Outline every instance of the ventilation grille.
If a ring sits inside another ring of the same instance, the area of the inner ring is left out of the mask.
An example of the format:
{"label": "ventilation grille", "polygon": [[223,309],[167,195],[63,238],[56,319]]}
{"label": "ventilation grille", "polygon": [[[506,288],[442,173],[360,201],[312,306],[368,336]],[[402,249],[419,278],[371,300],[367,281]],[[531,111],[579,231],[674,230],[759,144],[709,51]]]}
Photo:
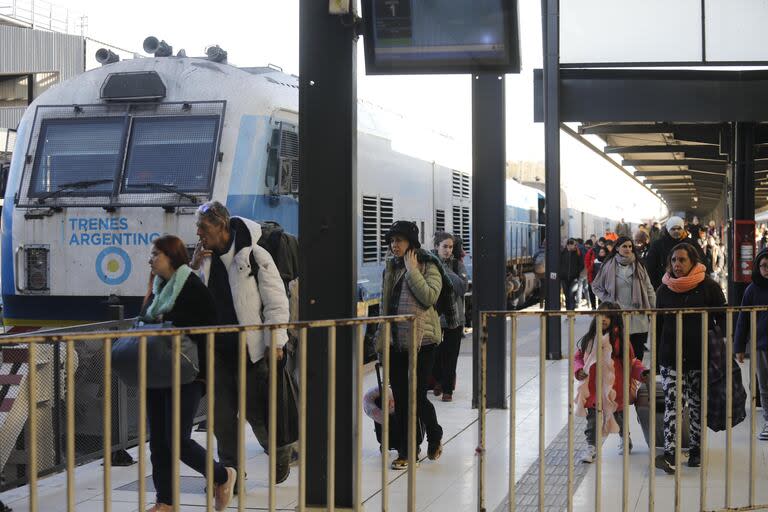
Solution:
{"label": "ventilation grille", "polygon": [[435,232],[445,232],[445,211],[438,209],[435,212]]}
{"label": "ventilation grille", "polygon": [[363,215],[363,233],[362,237],[363,247],[363,262],[378,262],[379,245],[378,242],[379,237],[378,216],[378,199],[374,196],[363,196],[362,201]]}
{"label": "ventilation grille", "polygon": [[462,181],[461,173],[458,171],[452,171],[452,193],[453,197],[461,197]]}
{"label": "ventilation grille", "polygon": [[388,248],[385,237],[386,233],[392,225],[394,217],[393,212],[393,198],[380,198],[379,206],[380,208],[379,212],[380,216],[380,229],[381,251],[380,249],[381,260],[383,261],[386,256]]}
{"label": "ventilation grille", "polygon": [[461,197],[469,199],[470,197],[470,178],[469,174],[465,173],[461,173]]}
{"label": "ventilation grille", "polygon": [[463,240],[463,246],[464,250],[468,255],[470,252],[471,245],[470,234],[471,230],[470,207],[462,207],[462,211],[461,215],[462,217],[461,236]]}

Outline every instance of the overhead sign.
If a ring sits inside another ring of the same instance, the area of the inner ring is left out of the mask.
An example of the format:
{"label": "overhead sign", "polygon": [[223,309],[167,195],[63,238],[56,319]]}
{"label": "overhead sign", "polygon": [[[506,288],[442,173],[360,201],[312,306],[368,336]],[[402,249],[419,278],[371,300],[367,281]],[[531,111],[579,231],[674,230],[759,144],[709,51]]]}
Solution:
{"label": "overhead sign", "polygon": [[408,74],[496,72],[501,73],[520,73],[520,63],[517,0],[362,0],[362,11],[365,27],[366,74]]}

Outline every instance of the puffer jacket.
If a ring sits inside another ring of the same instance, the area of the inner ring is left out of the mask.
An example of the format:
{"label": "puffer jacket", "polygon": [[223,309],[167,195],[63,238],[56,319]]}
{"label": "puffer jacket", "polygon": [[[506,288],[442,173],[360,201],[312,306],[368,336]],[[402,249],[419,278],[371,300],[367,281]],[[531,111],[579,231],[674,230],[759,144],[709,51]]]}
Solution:
{"label": "puffer jacket", "polygon": [[[416,331],[421,334],[420,346],[440,343],[442,339],[442,333],[439,317],[434,306],[438,299],[442,288],[442,276],[436,264],[430,261],[418,263],[419,271],[407,272],[401,258],[392,258],[387,261],[383,276],[382,287],[381,310],[383,316],[395,314],[401,315],[408,314],[416,315]],[[400,297],[392,297],[400,279],[402,282],[401,293],[406,292],[406,286],[418,303],[413,305],[412,311],[393,311],[392,303],[398,304]],[[400,350],[407,349],[409,340],[398,339],[397,332],[397,324],[392,325],[392,343],[394,348]],[[380,327],[377,338],[377,350],[381,351],[382,331]]]}

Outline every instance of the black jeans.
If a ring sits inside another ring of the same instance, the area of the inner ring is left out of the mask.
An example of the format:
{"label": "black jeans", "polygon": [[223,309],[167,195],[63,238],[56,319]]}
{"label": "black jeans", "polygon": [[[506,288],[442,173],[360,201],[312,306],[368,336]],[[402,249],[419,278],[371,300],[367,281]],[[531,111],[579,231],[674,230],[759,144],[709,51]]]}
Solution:
{"label": "black jeans", "polygon": [[[215,362],[215,383],[216,397],[214,409],[215,419],[214,432],[217,440],[219,459],[228,466],[237,467],[238,459],[238,374],[237,365],[217,358]],[[262,447],[268,448],[267,409],[269,388],[267,359],[263,358],[255,363],[247,361],[246,374],[246,419]],[[291,445],[280,446],[278,440],[277,459],[277,467],[290,464]]]}
{"label": "black jeans", "polygon": [[575,310],[579,294],[579,280],[580,279],[576,278],[572,280],[560,280],[562,290],[565,297],[566,307],[567,310]]}
{"label": "black jeans", "polygon": [[433,372],[434,380],[439,383],[443,393],[452,394],[455,388],[456,380],[456,369],[463,333],[463,325],[453,329],[443,328],[443,340],[436,350],[436,355]]}
{"label": "black jeans", "polygon": [[[395,415],[393,429],[397,429],[401,441],[398,452],[400,458],[407,458],[408,450],[408,425],[409,395],[408,370],[409,352],[392,350],[391,354],[390,379],[395,405]],[[432,373],[436,349],[436,345],[427,345],[420,348],[417,361],[417,416],[425,427],[428,443],[434,444],[442,440],[443,431],[438,422],[434,407],[427,397],[427,387],[429,378]]]}
{"label": "black jeans", "polygon": [[588,292],[590,305],[593,310],[597,309],[597,301],[596,296],[593,291],[591,284],[589,284],[588,287]]}
{"label": "black jeans", "polygon": [[[596,430],[597,426],[596,423],[597,419],[596,408],[588,408],[587,422],[587,426],[585,429],[585,436],[588,445],[595,446],[596,444]],[[623,439],[623,411],[616,411],[614,414],[614,420],[618,423],[620,432],[619,433]],[[604,440],[606,436],[604,434],[602,438]]]}
{"label": "black jeans", "polygon": [[[147,389],[147,408],[150,438],[149,442],[153,469],[152,477],[156,492],[156,502],[172,505],[172,389]],[[194,419],[204,390],[204,383],[196,381],[180,387],[180,458],[182,462],[199,473],[205,475],[206,465],[206,449],[190,438]],[[226,482],[228,475],[224,464],[214,461],[214,483],[219,484]]]}

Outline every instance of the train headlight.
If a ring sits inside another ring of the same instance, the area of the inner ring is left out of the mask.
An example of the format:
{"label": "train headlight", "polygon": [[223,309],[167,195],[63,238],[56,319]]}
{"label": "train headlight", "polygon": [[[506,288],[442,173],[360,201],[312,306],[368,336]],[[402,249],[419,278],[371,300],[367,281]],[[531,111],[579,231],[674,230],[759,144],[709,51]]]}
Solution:
{"label": "train headlight", "polygon": [[49,282],[49,248],[45,247],[26,247],[25,251],[26,288],[30,291],[47,291],[50,289]]}

